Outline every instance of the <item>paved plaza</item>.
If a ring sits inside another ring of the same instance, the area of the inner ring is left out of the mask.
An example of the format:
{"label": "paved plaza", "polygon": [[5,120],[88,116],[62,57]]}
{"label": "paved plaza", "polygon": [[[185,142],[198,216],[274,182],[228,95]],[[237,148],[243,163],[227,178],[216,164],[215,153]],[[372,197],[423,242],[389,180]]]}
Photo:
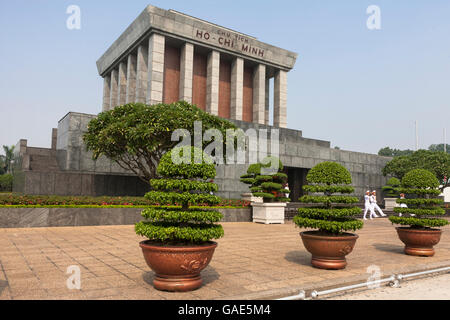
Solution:
{"label": "paved plaza", "polygon": [[[360,237],[353,252],[348,257],[348,265],[345,270],[331,271],[317,269],[310,267],[310,255],[304,248],[298,233],[300,229],[292,223],[281,225],[268,225],[249,223],[223,223],[225,237],[219,240],[219,245],[209,266],[203,271],[204,285],[196,291],[185,293],[159,292],[152,287],[153,272],[147,267],[138,244],[143,238],[135,235],[133,226],[60,227],[54,228],[0,229],[0,299],[267,299],[295,294],[299,290],[321,289],[364,281],[368,278],[367,266],[378,265],[385,276],[398,272],[411,272],[450,265],[450,231],[445,228],[435,256],[430,258],[414,257],[403,254],[403,245],[398,238],[394,226],[385,218],[366,222],[364,229],[357,231]],[[81,270],[81,289],[67,289],[66,282],[69,277],[67,267],[77,265]]]}

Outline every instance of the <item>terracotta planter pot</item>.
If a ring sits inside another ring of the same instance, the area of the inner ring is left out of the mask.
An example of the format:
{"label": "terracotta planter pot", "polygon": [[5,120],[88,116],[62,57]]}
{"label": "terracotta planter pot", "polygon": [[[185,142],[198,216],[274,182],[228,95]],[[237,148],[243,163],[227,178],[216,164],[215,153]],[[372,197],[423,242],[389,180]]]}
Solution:
{"label": "terracotta planter pot", "polygon": [[148,266],[155,272],[155,277],[153,281],[154,287],[159,290],[168,291],[189,291],[194,290],[200,287],[202,283],[200,273],[211,261],[214,251],[217,246],[216,242],[210,241],[204,244],[188,246],[171,246],[148,240],[139,243]]}
{"label": "terracotta planter pot", "polygon": [[405,245],[404,252],[409,255],[418,256],[433,256],[435,253],[433,246],[439,243],[442,231],[439,229],[415,229],[407,227],[397,227],[396,229],[400,239]]}
{"label": "terracotta planter pot", "polygon": [[347,233],[337,236],[330,236],[321,234],[317,231],[306,231],[300,233],[305,248],[312,254],[312,258],[311,262],[312,266],[323,269],[344,269],[347,264],[345,256],[352,252],[357,239],[359,235]]}

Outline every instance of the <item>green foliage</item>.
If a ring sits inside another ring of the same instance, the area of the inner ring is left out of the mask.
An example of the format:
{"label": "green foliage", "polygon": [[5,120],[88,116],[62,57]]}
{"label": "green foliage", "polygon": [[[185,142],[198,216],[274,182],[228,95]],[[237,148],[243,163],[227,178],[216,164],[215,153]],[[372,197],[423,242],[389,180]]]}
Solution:
{"label": "green foliage", "polygon": [[355,189],[351,186],[328,185],[303,185],[303,190],[310,193],[339,193],[346,194],[353,193]]}
{"label": "green foliage", "polygon": [[393,157],[406,156],[412,154],[414,151],[407,149],[408,150],[392,149],[390,147],[386,147],[379,150],[378,155],[382,156]]}
{"label": "green foliage", "polygon": [[406,173],[414,169],[424,169],[430,171],[437,177],[439,181],[443,182],[444,177],[450,177],[450,154],[438,151],[419,150],[407,156],[396,157],[385,165],[382,171],[383,175],[391,175],[396,177],[401,180]]}
{"label": "green foliage", "polygon": [[[149,200],[144,197],[114,197],[104,196],[100,197],[78,196],[65,196],[45,195],[41,196],[8,194],[0,194],[0,206],[41,207],[132,207],[146,207],[155,205],[159,206],[159,203]],[[249,202],[248,201],[233,199],[221,199],[220,203],[216,204],[215,207],[230,207],[239,208],[249,206]],[[199,203],[198,206],[207,206],[207,203]]]}
{"label": "green foliage", "polygon": [[414,169],[407,173],[402,179],[402,186],[407,188],[410,187],[416,187],[420,189],[424,189],[428,188],[435,189],[439,186],[439,182],[433,173],[427,170],[423,169]]}
{"label": "green foliage", "polygon": [[[191,147],[177,147],[165,154],[161,159],[157,169],[157,174],[161,176],[170,177],[183,177],[187,179],[196,178],[200,178],[204,180],[214,178],[216,174],[216,170],[211,158],[205,154],[199,149],[198,150],[194,157],[194,150],[197,148]],[[180,161],[183,160],[183,154],[187,151],[191,153],[191,157],[187,157],[187,162],[174,165],[173,159],[175,159]],[[203,155],[203,160],[201,157]]]}
{"label": "green foliage", "polygon": [[412,227],[413,228],[427,228],[440,227],[444,226],[448,224],[448,221],[444,219],[428,218],[403,217],[394,216],[390,216],[389,219],[393,224],[408,225]]}
{"label": "green foliage", "polygon": [[399,195],[398,188],[401,184],[401,182],[398,178],[392,177],[387,181],[387,185],[382,187],[382,189],[387,197],[398,197]]}
{"label": "green foliage", "polygon": [[13,176],[10,174],[2,174],[4,175],[0,175],[0,191],[4,192],[2,191],[10,192],[12,191],[13,183]]}
{"label": "green foliage", "polygon": [[[441,215],[445,215],[445,210],[437,205],[444,203],[441,199],[431,198],[436,196],[438,194],[430,192],[432,190],[436,190],[440,183],[432,172],[422,169],[414,169],[404,175],[402,182],[402,187],[410,191],[408,199],[397,199],[397,203],[403,203],[408,205],[408,208],[400,207],[394,208],[394,212],[402,214],[402,217],[392,216],[388,217],[393,224],[409,225],[413,228],[424,228],[444,226],[449,222],[444,219],[429,218],[432,216]],[[415,215],[414,217],[403,216],[404,214]]]}
{"label": "green foliage", "polygon": [[[185,148],[181,147],[172,149],[163,156],[157,170],[162,179],[152,179],[151,184],[156,190],[148,192],[145,197],[150,201],[160,203],[162,207],[143,210],[142,215],[146,220],[135,224],[135,232],[152,240],[160,241],[164,243],[178,242],[189,243],[199,243],[222,237],[223,233],[222,226],[214,224],[222,219],[220,212],[196,209],[188,207],[199,203],[213,205],[219,203],[221,198],[209,193],[217,188],[214,183],[205,181],[215,177],[215,166],[210,159],[199,149],[192,147]],[[183,156],[188,151],[187,159],[196,159],[190,164],[173,162],[172,154]],[[182,209],[168,207],[175,204],[182,204]]]}
{"label": "green foliage", "polygon": [[[283,168],[281,161],[277,158],[272,156],[268,156],[261,161],[261,163],[252,164],[248,167],[246,175],[241,176],[240,181],[250,185],[250,189],[253,195],[257,197],[262,197],[264,202],[287,202],[291,200],[283,194],[290,192],[284,188],[288,178],[286,174],[280,172]],[[275,164],[275,168],[271,168],[271,164]]]}
{"label": "green foliage", "polygon": [[322,162],[317,165],[310,170],[307,175],[307,181],[311,183],[324,184],[328,185],[339,184],[351,184],[351,177],[350,173],[346,168],[339,164],[335,162]]}
{"label": "green foliage", "polygon": [[[113,160],[120,166],[137,174],[143,181],[147,182],[156,177],[156,168],[163,154],[177,145],[178,141],[172,141],[171,136],[174,131],[181,128],[186,130],[193,136],[195,121],[202,121],[202,135],[206,130],[214,128],[219,130],[225,138],[227,129],[237,129],[233,123],[206,112],[184,101],[180,101],[170,104],[159,104],[151,106],[139,103],[133,103],[116,107],[111,110],[100,113],[97,117],[89,122],[87,130],[83,137],[87,150],[92,151],[94,160],[103,155]],[[210,142],[205,140],[203,147],[207,146]]]}
{"label": "green foliage", "polygon": [[[328,162],[324,162],[317,165],[310,170],[307,176],[308,183],[314,183],[311,185],[304,185],[303,190],[307,193],[311,193],[316,194],[321,193],[324,195],[311,195],[307,194],[299,198],[300,202],[316,204],[315,206],[302,208],[298,208],[298,215],[294,217],[294,222],[298,227],[313,228],[325,233],[339,234],[349,230],[354,231],[363,227],[363,222],[352,217],[361,213],[361,208],[350,205],[359,202],[358,198],[346,195],[354,191],[353,187],[347,185],[352,183],[350,174],[347,169],[338,163]],[[336,195],[335,193],[341,193]]]}
{"label": "green foliage", "polygon": [[[444,152],[444,144],[433,144],[429,146],[428,150],[433,151],[439,151]],[[448,144],[446,144],[446,152],[449,153],[450,153],[450,145]]]}
{"label": "green foliage", "polygon": [[5,154],[6,155],[2,157],[3,169],[2,171],[9,174],[12,173],[12,166],[14,158],[14,152],[15,146],[11,146],[9,147],[5,145],[3,145],[3,149]]}
{"label": "green foliage", "polygon": [[196,243],[200,243],[219,238],[223,236],[224,232],[222,226],[208,223],[209,224],[192,223],[181,226],[179,223],[155,222],[140,222],[135,225],[135,230],[136,234],[140,235],[152,240],[160,241],[164,243],[178,242]]}

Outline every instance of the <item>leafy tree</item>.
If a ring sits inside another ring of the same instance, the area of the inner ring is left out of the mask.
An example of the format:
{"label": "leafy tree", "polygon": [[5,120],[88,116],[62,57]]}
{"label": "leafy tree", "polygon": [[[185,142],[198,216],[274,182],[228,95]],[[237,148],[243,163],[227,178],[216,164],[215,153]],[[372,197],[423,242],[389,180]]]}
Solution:
{"label": "leafy tree", "polygon": [[[156,177],[156,168],[163,154],[175,146],[179,141],[171,141],[172,133],[177,129],[186,129],[193,138],[194,128],[194,121],[202,121],[202,134],[208,129],[217,128],[226,138],[226,129],[236,129],[235,125],[228,121],[208,113],[184,101],[180,101],[170,104],[159,104],[151,106],[139,103],[126,104],[100,114],[88,124],[88,129],[83,138],[88,150],[92,151],[94,160],[104,155],[117,163],[120,167],[133,172],[141,179],[148,183],[151,179]],[[211,141],[203,141],[205,147]]]}
{"label": "leafy tree", "polygon": [[[444,144],[433,144],[429,146],[428,150],[433,151],[444,151]],[[446,152],[449,153],[450,153],[450,145],[448,144],[446,144]]]}
{"label": "leafy tree", "polygon": [[378,155],[383,156],[393,157],[406,156],[411,154],[415,151],[409,150],[411,149],[404,150],[396,149],[392,149],[389,147],[385,147],[381,149],[380,149],[378,153]]}
{"label": "leafy tree", "polygon": [[[361,208],[352,205],[359,201],[358,198],[347,195],[354,192],[354,188],[350,186],[352,180],[350,172],[340,164],[333,162],[322,162],[311,169],[308,173],[306,178],[309,184],[303,186],[304,191],[311,194],[304,195],[300,198],[300,202],[313,204],[313,206],[298,209],[298,215],[294,217],[294,222],[298,227],[314,228],[326,234],[339,234],[349,230],[356,230],[363,227],[363,222],[352,217],[361,213]],[[322,195],[315,195],[318,193],[322,193]]]}
{"label": "leafy tree", "polygon": [[[222,215],[219,211],[188,208],[192,205],[204,204],[213,205],[218,204],[222,199],[210,193],[218,190],[217,185],[206,180],[215,178],[216,172],[212,159],[200,150],[196,152],[194,147],[177,147],[167,153],[162,157],[157,169],[158,175],[162,178],[150,180],[153,191],[148,192],[145,197],[152,202],[161,204],[161,207],[150,208],[143,210],[142,215],[146,220],[135,224],[135,230],[138,235],[144,236],[151,240],[159,241],[167,244],[190,243],[200,243],[222,237],[224,233],[222,226],[215,223],[221,221]],[[179,154],[182,158],[185,152],[190,152],[187,156],[191,163],[175,164],[172,160],[172,154]],[[170,205],[182,205],[179,209]]]}
{"label": "leafy tree", "polygon": [[4,159],[4,171],[7,173],[11,173],[12,171],[12,164],[14,157],[14,150],[15,146],[8,147],[8,146],[3,145],[3,149],[5,154]]}
{"label": "leafy tree", "polygon": [[4,155],[0,155],[0,175],[2,175],[6,172],[5,167],[5,157]]}
{"label": "leafy tree", "polygon": [[384,176],[391,175],[401,180],[406,173],[414,169],[423,169],[433,172],[443,185],[448,184],[448,180],[444,183],[444,179],[449,177],[450,171],[450,155],[443,152],[424,150],[419,150],[408,156],[404,156],[396,157],[386,164],[382,171]]}
{"label": "leafy tree", "polygon": [[402,188],[399,190],[404,193],[410,194],[415,196],[415,198],[407,199],[397,199],[397,203],[402,203],[407,204],[408,207],[395,207],[393,212],[412,215],[413,214],[416,216],[390,216],[389,219],[393,224],[409,225],[413,228],[421,228],[438,227],[447,225],[448,221],[444,219],[433,218],[433,216],[445,214],[445,210],[439,206],[443,203],[443,199],[437,199],[436,196],[441,192],[438,190],[439,182],[433,173],[424,169],[414,169],[403,176],[402,183]]}

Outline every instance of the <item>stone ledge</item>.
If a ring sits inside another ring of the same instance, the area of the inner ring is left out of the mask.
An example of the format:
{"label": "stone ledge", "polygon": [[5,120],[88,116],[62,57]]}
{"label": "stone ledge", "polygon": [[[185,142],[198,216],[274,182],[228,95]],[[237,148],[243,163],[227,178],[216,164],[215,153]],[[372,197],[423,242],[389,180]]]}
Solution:
{"label": "stone ledge", "polygon": [[[140,213],[144,208],[0,208],[0,228],[20,228],[43,227],[89,226],[112,225],[131,225],[139,222],[142,218]],[[235,209],[227,208],[222,209],[218,209],[223,215],[221,222],[250,222],[252,219],[252,213],[251,208],[239,208]]]}

